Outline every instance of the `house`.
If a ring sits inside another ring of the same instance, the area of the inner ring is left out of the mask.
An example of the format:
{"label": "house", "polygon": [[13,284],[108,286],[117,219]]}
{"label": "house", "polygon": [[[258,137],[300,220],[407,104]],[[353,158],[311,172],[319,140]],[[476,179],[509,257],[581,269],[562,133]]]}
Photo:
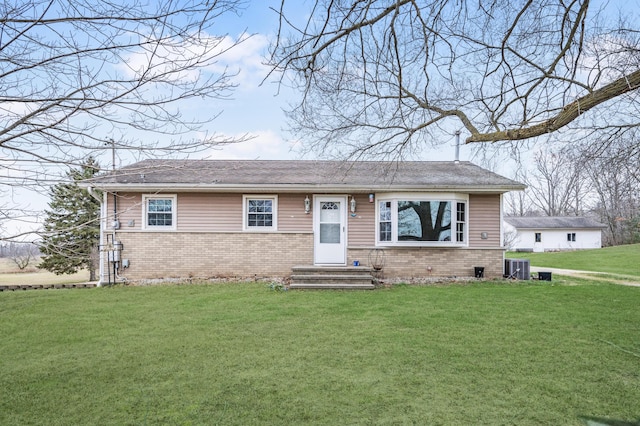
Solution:
{"label": "house", "polygon": [[101,241],[101,282],[111,282],[112,278],[132,280],[197,277],[289,277],[295,265],[376,267],[387,277],[474,276],[475,267],[482,267],[486,277],[501,277],[503,273],[502,195],[508,191],[525,189],[523,185],[467,162],[380,162],[217,160],[146,160],[84,182],[83,186],[102,200]]}
{"label": "house", "polygon": [[511,250],[520,251],[531,251],[535,252],[569,250],[601,248],[601,235],[604,225],[592,219],[584,217],[504,217],[507,244]]}

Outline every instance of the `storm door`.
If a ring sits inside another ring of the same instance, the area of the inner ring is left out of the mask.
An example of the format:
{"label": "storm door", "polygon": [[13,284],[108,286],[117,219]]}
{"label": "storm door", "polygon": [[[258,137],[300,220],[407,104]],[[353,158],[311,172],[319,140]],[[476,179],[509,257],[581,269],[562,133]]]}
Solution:
{"label": "storm door", "polygon": [[314,256],[315,264],[326,265],[346,265],[346,217],[347,199],[343,196],[317,196],[314,200]]}

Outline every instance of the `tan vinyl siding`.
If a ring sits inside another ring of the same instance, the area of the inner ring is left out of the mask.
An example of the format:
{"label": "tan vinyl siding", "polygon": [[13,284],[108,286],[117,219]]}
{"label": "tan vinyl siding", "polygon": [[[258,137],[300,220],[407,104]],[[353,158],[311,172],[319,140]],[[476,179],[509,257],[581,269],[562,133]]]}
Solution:
{"label": "tan vinyl siding", "polygon": [[[349,247],[373,247],[375,244],[375,234],[376,230],[375,217],[375,203],[368,203],[368,194],[359,194],[355,195],[357,205],[355,218],[349,212],[348,221],[348,243]],[[351,195],[348,199],[349,203],[351,200]]]}
{"label": "tan vinyl siding", "polygon": [[[177,232],[242,232],[243,212],[243,193],[178,193],[177,198]],[[500,247],[500,194],[470,194],[468,206],[468,235],[469,247]],[[368,194],[356,194],[357,210],[355,216],[348,215],[348,246],[353,247],[371,247],[375,245],[375,203],[368,203]],[[313,224],[313,213],[304,214],[304,201],[306,194],[296,193],[294,194],[278,194],[278,232],[312,232]],[[141,231],[144,219],[141,193],[118,193],[117,198],[118,218],[121,224],[121,231]],[[113,219],[113,194],[108,194],[107,200],[108,230]],[[489,237],[485,240],[480,237],[484,231]]]}
{"label": "tan vinyl siding", "polygon": [[[176,207],[177,217],[177,231],[189,232],[196,231],[206,231],[210,232],[223,231],[242,231],[242,194],[181,193],[177,197]],[[138,231],[143,229],[144,216],[141,193],[117,193],[117,204],[118,218],[121,224],[120,231]],[[113,194],[108,194],[107,201],[108,229],[113,217]],[[157,194],[158,197],[172,194]],[[153,194],[145,193],[144,195],[153,196]]]}
{"label": "tan vinyl siding", "polygon": [[209,231],[215,226],[213,206],[212,200],[209,194],[197,193],[183,193],[178,195],[177,204],[177,230],[184,232],[203,231]]}
{"label": "tan vinyl siding", "polygon": [[182,232],[195,232],[242,231],[242,194],[221,194],[199,193],[182,193],[178,195],[178,230]]}
{"label": "tan vinyl siding", "polygon": [[[177,197],[177,231],[188,232],[235,232],[242,231],[242,194],[194,193],[179,193]],[[469,198],[468,211],[468,233],[469,247],[500,247],[500,194],[478,195],[471,194]],[[313,222],[313,213],[304,214],[304,199],[306,194],[278,194],[278,232],[312,232]],[[375,245],[375,203],[369,203],[367,194],[356,195],[357,208],[356,217],[348,215],[349,247],[370,247]],[[144,219],[141,193],[117,193],[118,218],[121,225],[120,231],[141,231]],[[113,218],[113,194],[108,194],[107,201],[108,229]],[[482,232],[486,232],[489,237],[485,240],[481,239]]]}
{"label": "tan vinyl siding", "polygon": [[[278,231],[285,232],[312,232],[313,224],[313,214],[305,214],[304,209],[304,201],[307,194],[280,194],[278,197]],[[310,201],[313,197],[309,195]]]}
{"label": "tan vinyl siding", "polygon": [[[120,222],[120,230],[140,230],[142,225],[142,215],[141,194],[133,193],[116,193],[117,217]],[[107,229],[111,229],[111,224],[113,220],[114,194],[110,192],[107,196],[106,214],[107,212]]]}
{"label": "tan vinyl siding", "polygon": [[[178,197],[178,230],[185,232],[199,231],[210,232],[233,232],[242,231],[243,223],[243,194],[182,193]],[[312,216],[304,214],[304,195],[296,194],[282,194],[277,196],[278,212],[277,210],[278,231],[288,232],[295,231],[312,231]]]}
{"label": "tan vinyl siding", "polygon": [[[469,247],[500,247],[500,216],[500,194],[481,195],[477,194],[469,194]],[[482,232],[487,232],[488,239],[481,239]]]}
{"label": "tan vinyl siding", "polygon": [[[184,232],[235,232],[242,231],[243,217],[243,193],[178,193],[176,207],[177,215],[177,231]],[[304,202],[305,194],[279,194],[278,199],[278,231],[285,232],[312,232],[313,220],[312,214],[304,214]],[[118,218],[121,223],[121,231],[137,231],[142,229],[144,219],[141,193],[118,193],[117,198],[117,204]],[[113,193],[107,197],[107,211],[109,225],[113,218]],[[157,196],[162,197],[163,193]]]}

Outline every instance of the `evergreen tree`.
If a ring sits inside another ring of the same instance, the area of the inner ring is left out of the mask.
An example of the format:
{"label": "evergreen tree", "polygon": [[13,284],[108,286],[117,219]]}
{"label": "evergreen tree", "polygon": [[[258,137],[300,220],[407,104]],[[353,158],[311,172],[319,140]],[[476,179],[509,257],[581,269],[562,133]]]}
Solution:
{"label": "evergreen tree", "polygon": [[77,185],[79,181],[90,178],[98,172],[99,167],[93,158],[89,158],[79,169],[71,169],[67,174],[69,181],[52,186],[49,209],[44,211],[46,215],[40,248],[43,255],[42,260],[38,267],[59,275],[76,273],[80,269],[86,268],[90,271],[90,281],[96,280],[99,237],[99,217],[100,203]]}

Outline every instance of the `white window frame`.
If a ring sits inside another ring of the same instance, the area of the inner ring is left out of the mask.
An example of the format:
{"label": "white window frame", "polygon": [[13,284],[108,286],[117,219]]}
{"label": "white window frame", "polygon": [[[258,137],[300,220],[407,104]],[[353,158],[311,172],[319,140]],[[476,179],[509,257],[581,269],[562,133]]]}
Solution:
{"label": "white window frame", "polygon": [[[277,231],[278,201],[278,196],[273,194],[243,194],[243,231],[248,232],[273,232]],[[249,226],[248,219],[249,210],[248,205],[250,200],[272,200],[272,226]]]}
{"label": "white window frame", "polygon": [[[142,201],[143,206],[142,211],[142,230],[159,231],[175,231],[177,227],[177,194],[142,194]],[[172,226],[158,225],[148,225],[148,205],[149,200],[171,200],[172,204],[171,215],[172,213]]]}
{"label": "white window frame", "polygon": [[[417,247],[467,247],[469,243],[468,232],[469,234],[469,198],[468,194],[440,193],[397,193],[393,194],[377,194],[375,198],[375,220],[376,246],[381,246],[385,247],[394,246]],[[451,230],[450,228],[451,241],[398,241],[398,201],[410,201],[451,202]],[[391,202],[391,241],[380,241],[380,204],[384,202]],[[463,203],[465,206],[465,220],[462,222],[457,222],[457,203]],[[463,240],[460,242],[456,241],[457,227],[457,223],[464,223]]]}
{"label": "white window frame", "polygon": [[568,232],[567,235],[567,242],[576,242],[576,233],[574,232]]}

